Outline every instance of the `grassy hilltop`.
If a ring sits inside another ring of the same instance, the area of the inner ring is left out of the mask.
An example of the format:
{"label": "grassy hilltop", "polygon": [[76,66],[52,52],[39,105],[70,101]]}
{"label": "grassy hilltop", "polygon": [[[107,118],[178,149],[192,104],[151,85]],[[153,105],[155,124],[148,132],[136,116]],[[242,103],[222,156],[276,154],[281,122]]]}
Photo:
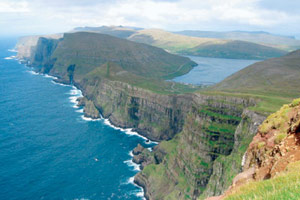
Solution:
{"label": "grassy hilltop", "polygon": [[[286,54],[286,50],[291,50],[295,48],[290,48],[291,42],[287,43],[286,48],[281,48],[281,45],[271,45],[260,42],[254,42],[255,38],[260,41],[260,35],[250,34],[251,41],[246,38],[242,32],[239,37],[233,38],[227,38],[209,37],[212,35],[201,37],[197,37],[174,33],[158,29],[137,29],[119,26],[112,26],[110,27],[105,26],[101,27],[80,27],[73,30],[74,31],[85,31],[106,34],[122,38],[141,43],[143,43],[162,48],[173,53],[210,57],[230,58],[239,59],[265,59],[273,57],[277,57]],[[274,41],[272,34],[267,39]]]}
{"label": "grassy hilltop", "polygon": [[[192,87],[170,82],[163,81],[185,74],[190,71],[196,64],[188,58],[168,53],[162,49],[145,44],[137,43],[103,34],[87,32],[78,32],[74,33],[66,33],[63,38],[59,41],[56,48],[49,55],[49,62],[54,62],[50,70],[55,74],[59,75],[63,79],[68,80],[71,72],[73,78],[79,81],[93,77],[110,79],[124,82],[147,89],[163,93],[175,93],[187,90],[187,91],[194,90]],[[37,54],[31,63],[36,66],[40,66],[39,60]],[[41,49],[44,45],[38,45]],[[44,67],[50,64],[44,63]],[[43,39],[38,42],[42,43]]]}

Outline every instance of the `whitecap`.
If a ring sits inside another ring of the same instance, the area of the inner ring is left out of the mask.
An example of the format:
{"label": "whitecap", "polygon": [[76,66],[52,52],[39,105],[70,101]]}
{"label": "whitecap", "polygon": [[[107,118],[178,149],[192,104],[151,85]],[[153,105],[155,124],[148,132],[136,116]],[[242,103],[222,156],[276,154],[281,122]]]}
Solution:
{"label": "whitecap", "polygon": [[82,110],[84,109],[79,109],[77,110],[76,111],[76,112],[81,113],[85,112]]}
{"label": "whitecap", "polygon": [[134,171],[140,171],[140,165],[133,162],[132,159],[128,160],[127,160],[123,162],[129,166],[129,167],[133,168]]}
{"label": "whitecap", "polygon": [[131,184],[139,188],[139,190],[133,193],[138,197],[140,197],[144,200],[146,200],[144,196],[144,189],[140,186],[135,183],[134,182],[134,177],[135,176],[131,177],[127,180],[126,184]]}
{"label": "whitecap", "polygon": [[40,74],[34,71],[26,71],[29,73],[33,75],[38,75]]}
{"label": "whitecap", "polygon": [[46,78],[50,78],[56,80],[58,78],[47,74],[44,74],[45,79]]}
{"label": "whitecap", "polygon": [[84,121],[98,121],[102,119],[100,118],[94,119],[89,117],[85,117],[83,114],[81,117]]}
{"label": "whitecap", "polygon": [[62,83],[59,83],[55,81],[52,80],[51,82],[54,84],[62,86],[70,86]]}
{"label": "whitecap", "polygon": [[132,158],[134,156],[133,153],[133,151],[129,151],[129,154]]}
{"label": "whitecap", "polygon": [[69,98],[71,102],[76,104],[77,102],[77,97],[76,96],[73,96],[69,97]]}
{"label": "whitecap", "polygon": [[146,141],[150,141],[146,143],[149,144],[151,143],[154,144],[158,144],[157,142],[149,140],[149,139],[139,134],[131,128],[126,128],[126,129],[115,126],[108,120],[110,119],[104,119],[104,124],[105,124],[115,129],[115,130],[119,130],[130,136],[137,136],[145,140]]}
{"label": "whitecap", "polygon": [[16,52],[14,53],[19,52],[15,49],[8,49],[9,52]]}
{"label": "whitecap", "polygon": [[10,57],[6,57],[3,59],[7,60],[11,60],[16,58],[16,56],[8,56]]}

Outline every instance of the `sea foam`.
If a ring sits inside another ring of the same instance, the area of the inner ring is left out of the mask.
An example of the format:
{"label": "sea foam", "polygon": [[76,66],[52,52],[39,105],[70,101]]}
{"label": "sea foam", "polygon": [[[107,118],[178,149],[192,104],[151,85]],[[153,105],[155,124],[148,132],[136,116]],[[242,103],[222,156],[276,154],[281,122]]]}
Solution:
{"label": "sea foam", "polygon": [[10,57],[6,57],[3,59],[8,60],[16,59],[16,56],[8,56]]}

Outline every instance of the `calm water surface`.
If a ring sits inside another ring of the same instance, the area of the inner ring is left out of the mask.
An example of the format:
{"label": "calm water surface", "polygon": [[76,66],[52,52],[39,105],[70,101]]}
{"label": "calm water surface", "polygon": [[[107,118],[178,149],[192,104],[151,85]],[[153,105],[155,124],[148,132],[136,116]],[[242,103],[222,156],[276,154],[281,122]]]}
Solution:
{"label": "calm water surface", "polygon": [[258,62],[258,60],[250,60],[232,59],[212,58],[192,56],[188,56],[189,58],[198,64],[199,65],[195,67],[187,74],[173,79],[173,81],[192,84],[199,85],[211,85],[219,82],[223,80],[227,77],[236,72],[256,62]]}

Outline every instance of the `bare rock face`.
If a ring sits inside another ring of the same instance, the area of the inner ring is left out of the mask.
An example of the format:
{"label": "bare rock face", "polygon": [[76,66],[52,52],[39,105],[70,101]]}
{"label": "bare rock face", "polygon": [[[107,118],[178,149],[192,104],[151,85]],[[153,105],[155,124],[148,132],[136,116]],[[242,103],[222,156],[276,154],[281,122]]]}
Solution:
{"label": "bare rock face", "polygon": [[256,170],[254,176],[253,176],[255,180],[261,180],[268,179],[274,177],[278,173],[284,170],[289,162],[294,162],[300,160],[300,100],[296,99],[292,103],[288,105],[284,105],[280,110],[273,114],[268,117],[260,127],[258,132],[249,146],[246,154],[246,158],[244,168],[246,170],[254,166]]}
{"label": "bare rock face", "polygon": [[141,144],[138,144],[137,147],[134,148],[132,153],[135,155],[137,155],[143,152],[144,148]]}
{"label": "bare rock face", "polygon": [[143,145],[138,144],[136,148],[134,148],[133,152],[132,152],[134,156],[133,158],[133,162],[137,164],[140,164],[140,168],[143,169],[145,166],[150,164],[154,162],[153,158],[150,151],[142,146]]}
{"label": "bare rock face", "polygon": [[93,102],[89,100],[87,100],[86,102],[85,100],[84,115],[85,117],[89,117],[93,119],[96,119],[100,117],[99,111],[98,110],[95,106]]}
{"label": "bare rock face", "polygon": [[255,136],[249,146],[243,158],[243,171],[235,177],[232,184],[229,188],[223,195],[218,197],[220,199],[224,198],[236,189],[250,181],[259,181],[273,178],[274,177],[285,170],[289,163],[295,162],[300,160],[300,99],[296,99],[291,104],[283,106],[280,110],[275,113],[270,115],[259,127]]}

